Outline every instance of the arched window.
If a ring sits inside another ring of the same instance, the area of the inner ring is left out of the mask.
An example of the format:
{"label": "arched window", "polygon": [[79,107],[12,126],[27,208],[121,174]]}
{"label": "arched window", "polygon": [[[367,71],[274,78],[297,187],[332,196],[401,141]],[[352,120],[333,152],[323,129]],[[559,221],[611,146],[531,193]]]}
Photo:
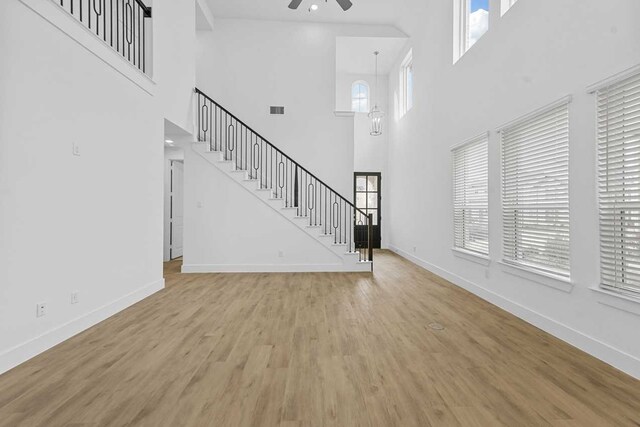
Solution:
{"label": "arched window", "polygon": [[357,81],[352,84],[352,111],[356,112],[365,113],[369,113],[369,92],[370,94],[369,86],[366,82],[362,81]]}

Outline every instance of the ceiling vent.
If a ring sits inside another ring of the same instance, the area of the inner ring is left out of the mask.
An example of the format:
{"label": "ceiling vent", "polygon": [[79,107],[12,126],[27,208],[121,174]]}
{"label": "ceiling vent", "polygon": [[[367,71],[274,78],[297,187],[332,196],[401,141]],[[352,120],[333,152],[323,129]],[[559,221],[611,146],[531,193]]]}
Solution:
{"label": "ceiling vent", "polygon": [[284,115],[284,106],[271,106],[270,109],[270,114],[273,115]]}

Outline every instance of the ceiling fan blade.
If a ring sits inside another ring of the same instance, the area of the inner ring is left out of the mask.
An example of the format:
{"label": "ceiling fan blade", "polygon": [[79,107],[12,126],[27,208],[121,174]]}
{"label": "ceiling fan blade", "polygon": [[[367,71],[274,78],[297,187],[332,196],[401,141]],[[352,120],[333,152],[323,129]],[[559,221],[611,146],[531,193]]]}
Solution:
{"label": "ceiling fan blade", "polygon": [[352,6],[352,2],[349,0],[337,0],[338,3],[342,8],[345,11],[349,10]]}
{"label": "ceiling fan blade", "polygon": [[292,0],[289,6],[287,6],[291,9],[295,9],[294,10],[298,8],[302,2],[302,0]]}

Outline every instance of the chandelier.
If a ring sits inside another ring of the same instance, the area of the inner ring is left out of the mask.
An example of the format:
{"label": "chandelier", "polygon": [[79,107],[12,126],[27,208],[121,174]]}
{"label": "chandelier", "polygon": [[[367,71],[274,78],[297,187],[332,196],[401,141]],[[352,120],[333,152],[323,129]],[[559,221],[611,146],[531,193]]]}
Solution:
{"label": "chandelier", "polygon": [[378,59],[379,51],[374,51],[375,61],[375,81],[374,104],[373,108],[369,112],[368,116],[371,120],[370,135],[374,136],[378,136],[382,135],[382,120],[385,116],[385,113],[379,108],[377,103],[378,85]]}

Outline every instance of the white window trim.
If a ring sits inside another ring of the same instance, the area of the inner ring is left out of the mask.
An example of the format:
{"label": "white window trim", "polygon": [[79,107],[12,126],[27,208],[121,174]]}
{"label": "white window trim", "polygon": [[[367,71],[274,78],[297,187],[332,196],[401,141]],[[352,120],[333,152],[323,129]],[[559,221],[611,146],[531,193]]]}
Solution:
{"label": "white window trim", "polygon": [[516,4],[518,0],[501,0],[501,16],[502,16]]}
{"label": "white window trim", "polygon": [[[452,248],[454,255],[460,256],[460,254],[469,255],[474,257],[482,261],[482,264],[485,260],[489,265],[491,252],[490,245],[490,218],[487,224],[487,237],[488,241],[487,254],[480,253],[456,246],[455,239],[455,227],[454,232]],[[487,144],[487,166],[488,180],[490,175],[489,164],[490,162],[488,150],[489,148],[490,132],[488,131],[475,137],[456,145],[451,148],[452,162],[455,151],[465,147],[471,144],[477,143],[485,140]],[[452,186],[452,202],[455,204],[455,182]],[[487,194],[487,207],[489,211],[489,195]],[[455,205],[453,205],[452,214],[455,218]],[[463,258],[470,258],[467,256],[463,256]]]}
{"label": "white window trim", "polygon": [[[470,6],[471,0],[453,0],[453,54],[453,64],[457,63],[471,48],[470,43],[469,26]],[[491,6],[489,6],[489,27],[487,33],[491,27]],[[511,1],[509,0],[500,0],[503,1]],[[485,33],[479,38],[482,38]]]}
{"label": "white window trim", "polygon": [[[587,87],[586,94],[593,95],[595,99],[594,105],[596,126],[595,141],[595,179],[593,184],[596,192],[597,198],[598,210],[596,216],[598,224],[598,245],[601,245],[600,229],[601,225],[600,220],[600,186],[599,157],[598,153],[599,147],[599,142],[597,136],[598,108],[597,93],[601,90],[613,85],[615,85],[633,76],[640,74],[640,64],[638,64],[593,84]],[[640,293],[623,289],[616,289],[602,284],[602,254],[599,248],[598,275],[598,285],[589,288],[599,296],[599,303],[633,313],[640,315],[640,306],[636,309],[632,304],[640,304]]]}
{"label": "white window trim", "polygon": [[[525,278],[531,281],[561,290],[570,293],[574,287],[570,273],[566,276],[534,266],[529,267],[525,264],[516,264],[504,257],[504,244],[501,238],[500,251],[502,258],[497,262],[502,266],[504,271],[511,274]],[[528,120],[536,116],[565,104],[571,104],[573,99],[571,95],[569,95],[508,122],[498,127],[496,131],[499,134],[505,130]],[[500,216],[500,228],[502,233],[504,233],[504,221],[502,213],[503,204],[502,177],[502,140],[500,146],[500,198],[501,213]],[[571,243],[569,251],[571,252]]]}
{"label": "white window trim", "polygon": [[567,293],[571,293],[573,289],[574,285],[570,278],[551,273],[535,268],[528,268],[519,264],[513,264],[506,260],[497,261],[501,267],[502,271],[509,274],[523,278],[534,283],[540,284]]}
{"label": "white window trim", "polygon": [[[408,108],[408,87],[407,71],[409,66],[413,66],[413,54],[412,49],[410,49],[402,62],[400,66],[400,83],[401,95],[400,116],[401,118],[405,116],[412,108],[414,103]],[[413,90],[412,93],[413,96]]]}
{"label": "white window trim", "polygon": [[478,264],[485,266],[490,266],[491,260],[489,256],[474,252],[465,250],[461,248],[455,247],[451,248],[453,254],[457,257]]}
{"label": "white window trim", "polygon": [[633,314],[640,316],[640,299],[637,298],[637,295],[630,295],[626,293],[610,291],[597,286],[589,288],[594,294],[600,304],[611,307]]}
{"label": "white window trim", "polygon": [[[353,113],[363,113],[368,114],[371,107],[371,91],[370,86],[366,81],[362,80],[357,80],[352,83],[351,88],[350,96],[352,108]],[[353,100],[354,102],[353,94],[353,90],[356,85],[363,85],[365,86],[367,90],[366,105],[366,111],[362,112],[363,111],[359,111],[353,110]]]}

